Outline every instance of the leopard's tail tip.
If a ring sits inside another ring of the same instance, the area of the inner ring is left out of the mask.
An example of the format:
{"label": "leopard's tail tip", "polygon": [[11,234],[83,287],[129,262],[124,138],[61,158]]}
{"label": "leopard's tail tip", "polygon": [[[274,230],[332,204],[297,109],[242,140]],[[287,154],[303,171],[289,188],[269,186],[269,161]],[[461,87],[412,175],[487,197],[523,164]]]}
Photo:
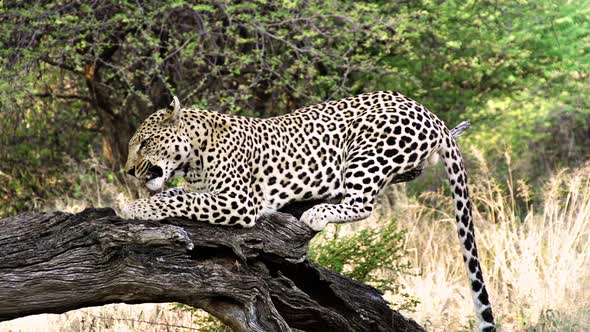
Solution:
{"label": "leopard's tail tip", "polygon": [[457,125],[457,126],[450,130],[451,135],[455,140],[459,138],[464,131],[471,127],[471,124],[467,121],[462,121],[462,122]]}

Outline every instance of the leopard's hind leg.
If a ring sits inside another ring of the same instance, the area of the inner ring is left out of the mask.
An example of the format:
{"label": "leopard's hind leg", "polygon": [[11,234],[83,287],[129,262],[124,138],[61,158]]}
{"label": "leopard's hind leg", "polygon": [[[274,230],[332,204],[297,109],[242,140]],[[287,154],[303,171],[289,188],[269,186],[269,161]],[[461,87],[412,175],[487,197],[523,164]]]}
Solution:
{"label": "leopard's hind leg", "polygon": [[376,158],[370,157],[365,158],[352,158],[353,160],[349,162],[345,171],[343,181],[345,192],[344,196],[339,204],[321,204],[317,205],[303,213],[301,220],[314,230],[319,231],[325,228],[328,223],[342,223],[351,222],[364,219],[370,216],[373,210],[374,200],[388,180],[388,173],[391,172],[391,167],[366,167],[370,165],[377,165]]}

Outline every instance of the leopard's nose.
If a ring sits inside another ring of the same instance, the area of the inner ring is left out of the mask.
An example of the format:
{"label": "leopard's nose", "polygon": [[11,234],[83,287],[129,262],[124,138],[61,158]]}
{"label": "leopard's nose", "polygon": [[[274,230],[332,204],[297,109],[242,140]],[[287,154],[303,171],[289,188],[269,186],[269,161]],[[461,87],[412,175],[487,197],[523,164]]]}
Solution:
{"label": "leopard's nose", "polygon": [[136,176],[135,173],[135,167],[130,168],[127,172],[127,174],[128,174],[135,177]]}

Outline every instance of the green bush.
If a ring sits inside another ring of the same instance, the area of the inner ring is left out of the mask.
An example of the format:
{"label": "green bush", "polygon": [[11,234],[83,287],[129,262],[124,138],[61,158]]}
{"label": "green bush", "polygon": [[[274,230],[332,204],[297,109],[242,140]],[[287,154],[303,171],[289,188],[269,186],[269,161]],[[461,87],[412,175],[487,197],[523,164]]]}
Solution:
{"label": "green bush", "polygon": [[410,264],[401,262],[404,255],[404,231],[399,231],[394,220],[380,228],[364,229],[347,236],[339,236],[337,231],[332,239],[325,236],[318,236],[312,242],[309,252],[309,257],[320,265],[324,267],[343,274],[362,283],[368,284],[383,291],[388,291],[404,299],[395,305],[396,310],[412,310],[417,303],[416,299],[403,291],[403,287],[397,281],[396,277],[405,273],[410,273]]}

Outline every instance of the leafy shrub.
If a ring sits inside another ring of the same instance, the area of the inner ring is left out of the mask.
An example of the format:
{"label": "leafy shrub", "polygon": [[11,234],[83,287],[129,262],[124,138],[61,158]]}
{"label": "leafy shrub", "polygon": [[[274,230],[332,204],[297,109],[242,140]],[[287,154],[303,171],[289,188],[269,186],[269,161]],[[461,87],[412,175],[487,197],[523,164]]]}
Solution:
{"label": "leafy shrub", "polygon": [[400,296],[403,300],[395,304],[395,308],[399,310],[411,310],[416,304],[416,300],[408,294],[403,291],[403,287],[396,280],[396,276],[410,272],[410,264],[401,262],[404,254],[404,231],[399,231],[396,222],[392,221],[381,228],[364,229],[351,235],[339,236],[337,231],[333,238],[327,238],[326,235],[316,237],[312,242],[309,252],[309,257],[324,267],[343,274],[358,281],[372,286],[384,291],[388,291]]}

